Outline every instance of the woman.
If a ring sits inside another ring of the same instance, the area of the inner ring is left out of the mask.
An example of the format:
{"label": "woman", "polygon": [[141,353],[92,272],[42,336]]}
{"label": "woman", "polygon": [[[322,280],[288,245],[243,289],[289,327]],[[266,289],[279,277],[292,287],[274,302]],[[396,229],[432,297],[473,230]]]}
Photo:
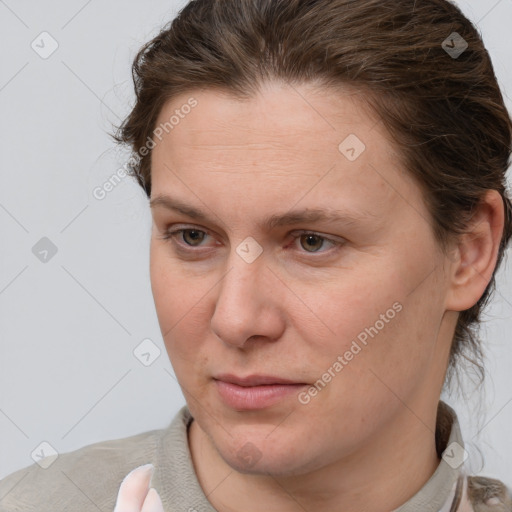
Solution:
{"label": "woman", "polygon": [[132,171],[149,198],[153,221],[151,244],[151,284],[163,339],[187,403],[167,429],[95,444],[62,456],[46,471],[34,466],[8,476],[0,486],[3,510],[113,510],[117,512],[238,511],[512,511],[512,497],[503,481],[466,474],[464,445],[455,411],[440,400],[441,391],[457,370],[459,359],[471,353],[477,367],[482,354],[476,328],[512,232],[512,206],[505,187],[512,141],[512,126],[487,53],[476,30],[455,5],[444,0],[196,0],[187,4],[173,23],[142,48],[133,64],[137,102],[114,138],[133,149]]}

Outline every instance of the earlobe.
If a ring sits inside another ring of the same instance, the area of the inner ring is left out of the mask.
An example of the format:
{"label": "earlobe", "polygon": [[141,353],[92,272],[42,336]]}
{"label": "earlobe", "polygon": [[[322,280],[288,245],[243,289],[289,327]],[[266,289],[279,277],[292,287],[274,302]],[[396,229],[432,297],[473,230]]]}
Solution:
{"label": "earlobe", "polygon": [[504,205],[501,195],[495,190],[488,190],[477,208],[465,234],[460,237],[457,246],[457,258],[452,265],[450,290],[447,299],[447,310],[463,311],[472,307],[480,299],[491,279],[496,266],[497,258],[504,227]]}

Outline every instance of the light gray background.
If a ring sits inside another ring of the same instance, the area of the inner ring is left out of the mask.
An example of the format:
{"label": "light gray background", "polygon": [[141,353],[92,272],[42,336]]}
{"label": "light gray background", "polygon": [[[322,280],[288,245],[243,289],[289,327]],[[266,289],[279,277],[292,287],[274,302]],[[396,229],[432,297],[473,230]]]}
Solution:
{"label": "light gray background", "polygon": [[[166,353],[154,310],[149,279],[150,214],[143,193],[130,179],[125,179],[102,202],[94,198],[91,191],[115,173],[127,161],[105,134],[128,113],[133,97],[130,66],[137,50],[187,2],[99,0],[47,1],[0,0],[0,106],[1,110],[0,263],[0,478],[35,461],[30,456],[44,440],[62,454],[99,441],[130,436],[144,431],[166,427],[185,402]],[[512,269],[509,261],[499,274],[497,292],[482,333],[485,339],[488,378],[483,397],[467,383],[468,396],[442,396],[457,410],[469,453],[468,469],[512,485],[512,356],[510,333],[512,329]],[[491,56],[504,94],[512,95],[512,0],[474,0],[458,2],[468,17],[478,25]],[[45,60],[30,45],[45,30],[58,42],[58,49]],[[149,366],[143,365],[133,352],[145,338],[162,352]],[[44,264],[31,250],[42,237],[48,237],[59,251]],[[484,468],[476,446],[486,458]],[[480,398],[486,406],[480,411],[477,407]]]}

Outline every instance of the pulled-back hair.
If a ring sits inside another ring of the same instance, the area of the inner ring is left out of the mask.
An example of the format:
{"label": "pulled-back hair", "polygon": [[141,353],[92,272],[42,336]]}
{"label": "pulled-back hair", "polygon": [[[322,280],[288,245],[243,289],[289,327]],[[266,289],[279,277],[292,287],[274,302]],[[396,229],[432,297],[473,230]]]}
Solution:
{"label": "pulled-back hair", "polygon": [[[498,190],[505,204],[505,224],[495,271],[483,295],[473,307],[460,313],[452,344],[447,379],[449,385],[462,357],[474,364],[483,381],[483,354],[478,333],[481,312],[495,286],[495,276],[512,233],[512,205],[506,187],[506,174],[511,153],[512,123],[497,82],[489,55],[476,28],[453,3],[442,0],[192,0],[158,34],[141,48],[134,60],[132,71],[137,103],[113,136],[119,144],[128,144],[136,157],[129,168],[149,197],[151,193],[151,151],[140,152],[155,130],[156,121],[165,103],[178,95],[197,89],[220,88],[241,99],[254,97],[266,80],[280,80],[290,84],[313,83],[336,90],[348,86],[359,92],[369,108],[382,120],[405,168],[420,186],[431,217],[431,227],[441,248],[445,250],[451,240],[464,232],[478,203],[488,189]],[[446,50],[455,46],[456,31],[469,46],[459,56]]]}

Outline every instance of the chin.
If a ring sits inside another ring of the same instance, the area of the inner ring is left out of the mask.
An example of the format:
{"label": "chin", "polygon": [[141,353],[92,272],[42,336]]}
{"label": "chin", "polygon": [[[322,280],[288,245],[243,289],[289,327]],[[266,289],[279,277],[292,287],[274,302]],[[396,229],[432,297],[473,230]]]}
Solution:
{"label": "chin", "polygon": [[269,440],[266,432],[260,436],[245,436],[243,441],[234,442],[233,438],[224,439],[225,444],[214,443],[217,450],[224,461],[232,468],[241,474],[266,475],[284,477],[305,474],[321,467],[323,458],[320,454],[313,454],[303,450],[307,447],[307,443],[292,440],[289,436]]}

